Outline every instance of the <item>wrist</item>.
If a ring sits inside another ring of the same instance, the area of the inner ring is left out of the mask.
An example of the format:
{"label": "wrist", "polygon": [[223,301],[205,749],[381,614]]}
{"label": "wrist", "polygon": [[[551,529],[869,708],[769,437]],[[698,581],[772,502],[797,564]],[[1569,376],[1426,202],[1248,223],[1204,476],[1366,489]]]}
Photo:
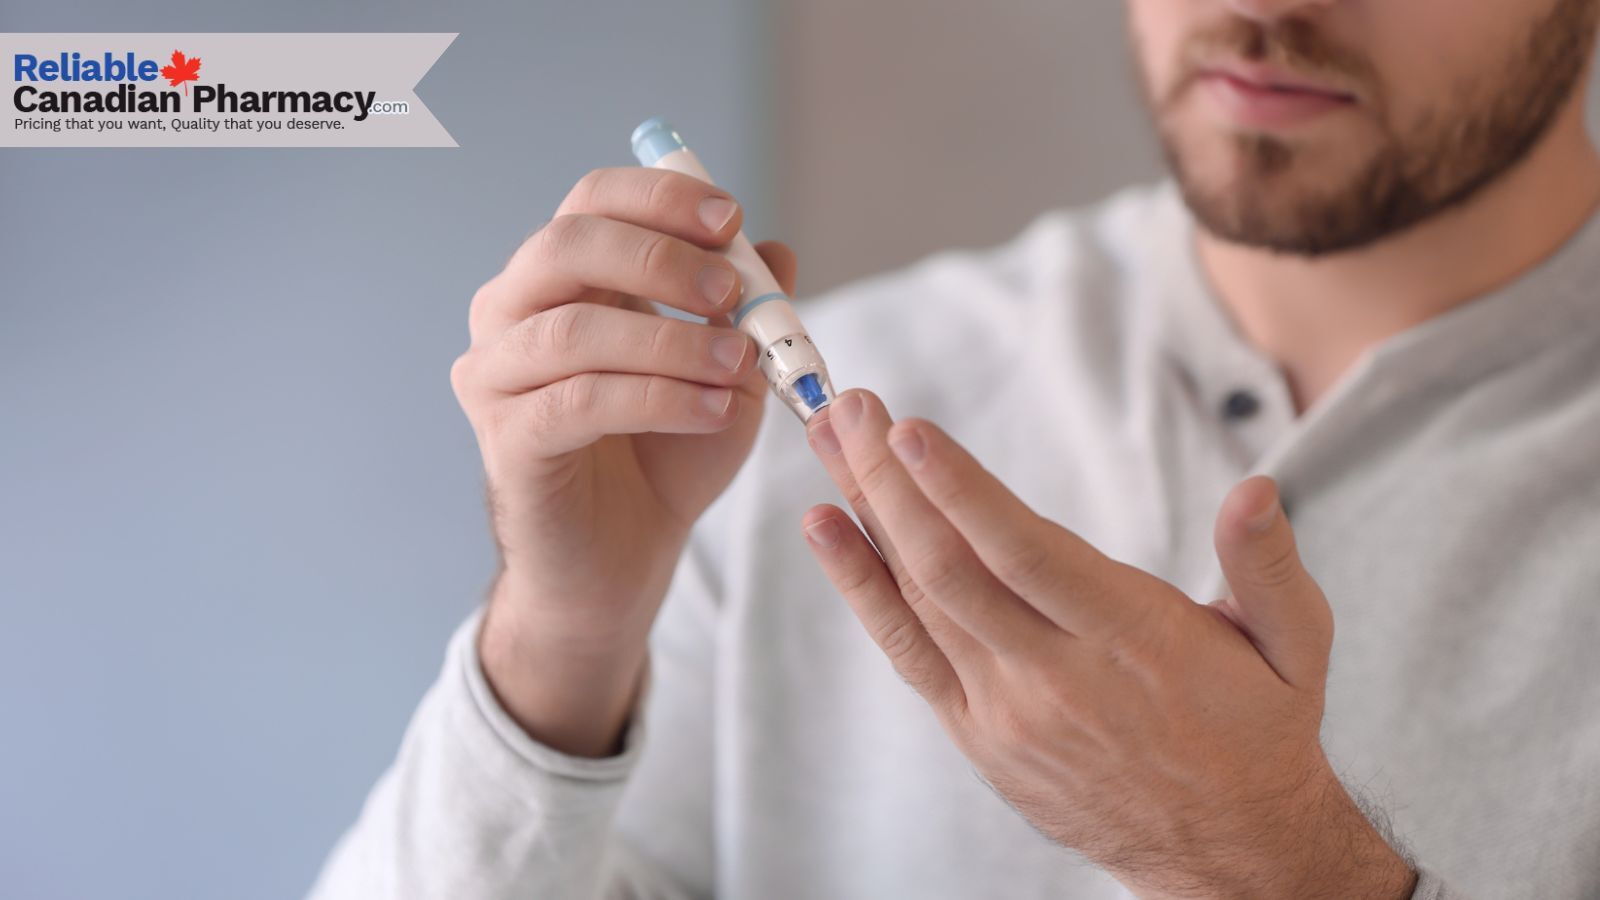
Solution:
{"label": "wrist", "polygon": [[600,583],[600,578],[582,579],[583,583],[551,586],[540,579],[524,577],[514,569],[502,567],[489,591],[482,632],[493,633],[494,640],[505,645],[543,652],[559,652],[576,658],[613,656],[619,648],[642,646],[651,629],[659,602],[646,601],[647,594],[658,600],[665,592],[665,581],[651,577],[649,585],[625,587]]}
{"label": "wrist", "polygon": [[619,753],[626,726],[635,705],[647,654],[648,625],[638,629],[621,626],[593,629],[562,616],[529,615],[529,607],[508,597],[497,587],[489,601],[475,643],[482,674],[501,707],[531,739],[572,756],[603,757]]}
{"label": "wrist", "polygon": [[1262,845],[1269,853],[1260,855],[1255,869],[1263,874],[1259,896],[1275,898],[1337,898],[1357,896],[1377,900],[1409,900],[1418,877],[1405,858],[1370,821],[1320,752],[1312,773],[1291,802],[1286,803],[1280,821],[1271,829],[1279,839]]}
{"label": "wrist", "polygon": [[1384,900],[1409,900],[1415,889],[1418,877],[1410,863],[1377,828],[1330,769],[1327,774],[1326,796],[1331,811],[1306,839],[1320,849],[1315,860],[1304,865],[1302,871],[1313,875],[1305,890],[1295,895],[1303,897],[1329,897],[1358,896]]}
{"label": "wrist", "polygon": [[1321,755],[1292,789],[1272,802],[1269,810],[1262,802],[1236,806],[1232,821],[1214,820],[1209,830],[1215,840],[1189,854],[1178,854],[1122,879],[1144,900],[1187,898],[1260,898],[1264,900],[1318,900],[1353,897],[1377,900],[1410,900],[1418,877],[1409,863],[1370,822]]}

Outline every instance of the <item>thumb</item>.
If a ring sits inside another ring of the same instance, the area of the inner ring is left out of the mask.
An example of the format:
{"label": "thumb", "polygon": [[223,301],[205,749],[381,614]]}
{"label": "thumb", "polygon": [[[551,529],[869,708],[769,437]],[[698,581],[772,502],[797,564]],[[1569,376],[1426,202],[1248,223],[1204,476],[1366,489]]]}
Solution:
{"label": "thumb", "polygon": [[753,245],[758,254],[762,257],[786,294],[793,298],[796,288],[797,258],[793,250],[781,242],[773,240],[766,240]]}
{"label": "thumb", "polygon": [[1232,592],[1221,610],[1241,628],[1283,680],[1299,688],[1321,690],[1325,683],[1333,630],[1332,614],[1324,594],[1300,561],[1292,528],[1280,504],[1276,484],[1270,477],[1256,476],[1237,484],[1223,501],[1216,524],[1215,541],[1218,558]]}

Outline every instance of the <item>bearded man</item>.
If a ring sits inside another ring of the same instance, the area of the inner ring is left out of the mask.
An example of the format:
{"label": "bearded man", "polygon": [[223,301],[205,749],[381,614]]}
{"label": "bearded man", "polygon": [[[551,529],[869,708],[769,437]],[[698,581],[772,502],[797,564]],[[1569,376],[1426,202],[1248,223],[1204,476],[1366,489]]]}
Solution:
{"label": "bearded man", "polygon": [[[791,418],[766,415],[754,347],[725,316],[739,289],[718,249],[739,230],[737,203],[714,186],[663,170],[596,169],[472,302],[472,342],[452,374],[483,454],[502,565],[485,606],[463,624],[393,763],[321,875],[316,897],[767,898],[1582,898],[1600,893],[1600,163],[1583,122],[1598,4],[1592,0],[1127,0],[1129,31],[1172,178],[1085,209],[1045,213],[1003,247],[941,254],[800,304],[837,383],[858,384],[807,423],[808,452]],[[771,241],[759,249],[792,294],[795,256]],[[704,318],[662,317],[643,297]]]}

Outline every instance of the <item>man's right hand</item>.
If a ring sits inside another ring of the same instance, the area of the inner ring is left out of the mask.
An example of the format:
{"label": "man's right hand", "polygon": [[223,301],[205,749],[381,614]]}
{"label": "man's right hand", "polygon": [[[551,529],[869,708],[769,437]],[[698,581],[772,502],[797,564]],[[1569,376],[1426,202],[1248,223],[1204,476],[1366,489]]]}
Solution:
{"label": "man's right hand", "polygon": [[[757,347],[727,319],[740,294],[737,272],[714,248],[725,245],[740,229],[742,214],[729,194],[712,185],[672,171],[632,167],[593,170],[576,184],[550,221],[520,246],[503,271],[478,289],[470,309],[471,346],[452,366],[452,385],[476,433],[487,476],[491,525],[503,561],[478,640],[483,669],[502,705],[534,739],[566,753],[598,757],[616,752],[645,658],[647,636],[693,523],[729,482],[751,448],[764,405],[766,384],[756,365]],[[793,291],[795,257],[783,244],[767,242],[756,247],[786,290]],[[659,315],[644,297],[708,319],[704,324]]]}

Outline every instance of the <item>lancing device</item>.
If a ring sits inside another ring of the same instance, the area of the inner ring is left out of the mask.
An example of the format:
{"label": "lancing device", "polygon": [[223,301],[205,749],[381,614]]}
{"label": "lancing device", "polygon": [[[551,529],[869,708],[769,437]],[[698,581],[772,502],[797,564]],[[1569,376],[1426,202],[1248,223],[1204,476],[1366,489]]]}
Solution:
{"label": "lancing device", "polygon": [[[735,268],[741,279],[741,296],[732,316],[732,323],[754,340],[761,353],[759,364],[773,391],[804,422],[836,398],[823,360],[775,277],[741,229],[721,252]],[[678,132],[660,117],[652,117],[637,127],[632,134],[632,148],[641,165],[672,170],[712,183],[712,179]]]}

